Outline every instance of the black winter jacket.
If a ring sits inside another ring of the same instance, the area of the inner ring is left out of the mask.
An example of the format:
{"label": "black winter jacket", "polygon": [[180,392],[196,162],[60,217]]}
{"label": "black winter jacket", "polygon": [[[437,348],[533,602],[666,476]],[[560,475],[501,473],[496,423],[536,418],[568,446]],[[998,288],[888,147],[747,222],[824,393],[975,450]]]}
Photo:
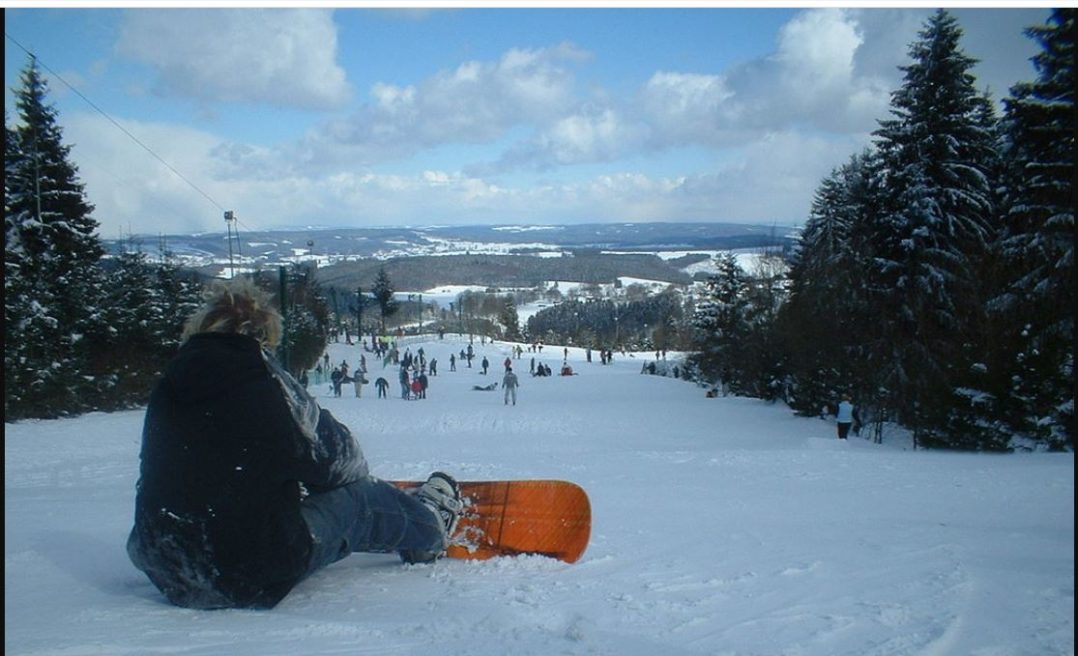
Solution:
{"label": "black winter jacket", "polygon": [[312,540],[300,513],[301,499],[307,494],[347,484],[368,475],[368,468],[354,436],[326,411],[249,336],[205,332],[191,337],[181,348],[152,393],[145,418],[134,526],[128,542],[128,555],[173,604],[193,608],[274,607],[306,574]]}

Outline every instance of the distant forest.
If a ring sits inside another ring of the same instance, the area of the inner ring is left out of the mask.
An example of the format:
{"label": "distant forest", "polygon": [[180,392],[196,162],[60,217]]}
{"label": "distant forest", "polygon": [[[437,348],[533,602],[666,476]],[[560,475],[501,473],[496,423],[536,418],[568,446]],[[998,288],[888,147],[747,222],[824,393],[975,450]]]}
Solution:
{"label": "distant forest", "polygon": [[666,261],[654,254],[603,254],[597,251],[579,251],[570,256],[551,258],[511,255],[463,255],[402,257],[385,260],[368,259],[336,264],[318,269],[318,280],[325,289],[334,288],[341,292],[355,293],[356,288],[371,289],[380,269],[384,268],[397,290],[423,290],[445,285],[478,285],[501,288],[532,288],[546,281],[556,280],[585,283],[610,284],[619,276],[633,277],[677,284],[688,284],[694,279],[681,269],[709,257],[700,253]]}

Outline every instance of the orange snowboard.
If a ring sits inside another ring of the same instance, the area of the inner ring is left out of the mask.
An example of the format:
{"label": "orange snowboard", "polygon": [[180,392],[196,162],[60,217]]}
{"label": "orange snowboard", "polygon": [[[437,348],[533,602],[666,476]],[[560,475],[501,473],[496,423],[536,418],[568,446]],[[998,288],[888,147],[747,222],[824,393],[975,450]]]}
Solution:
{"label": "orange snowboard", "polygon": [[[447,557],[482,560],[498,556],[526,554],[539,554],[572,563],[579,559],[587,547],[590,536],[591,522],[590,502],[584,490],[574,483],[555,480],[504,480],[500,481],[465,481],[459,483],[465,508],[448,550]],[[410,481],[393,481],[401,489],[417,488],[422,483]]]}

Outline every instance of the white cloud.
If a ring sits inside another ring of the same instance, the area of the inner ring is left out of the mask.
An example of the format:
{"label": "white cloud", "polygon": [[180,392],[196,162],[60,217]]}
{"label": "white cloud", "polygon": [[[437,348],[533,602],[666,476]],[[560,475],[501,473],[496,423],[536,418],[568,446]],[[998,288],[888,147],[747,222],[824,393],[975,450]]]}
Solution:
{"label": "white cloud", "polygon": [[863,42],[858,29],[848,18],[844,11],[839,9],[823,9],[800,14],[780,30],[778,50],[774,59],[781,63],[784,73],[791,77],[787,84],[795,81],[806,86],[815,85],[840,88],[849,83],[852,76],[854,55]]}
{"label": "white cloud", "polygon": [[731,112],[734,108],[726,103],[733,98],[734,92],[729,89],[724,78],[719,75],[691,74],[661,71],[654,74],[644,86],[640,94],[640,104],[646,121],[651,125],[657,144],[714,143],[719,132],[737,121]]}
{"label": "white cloud", "polygon": [[310,133],[298,150],[310,166],[345,161],[366,165],[412,154],[422,149],[448,144],[477,144],[495,141],[516,125],[552,122],[576,105],[573,74],[568,64],[585,60],[589,55],[571,44],[561,44],[553,47],[537,49],[511,49],[494,61],[467,61],[452,69],[444,70],[414,85],[402,86],[384,82],[373,85],[370,91],[373,102],[366,104],[350,117],[328,122]]}
{"label": "white cloud", "polygon": [[306,9],[262,9],[154,10],[134,9],[124,13],[117,51],[151,66],[157,71],[155,91],[163,95],[187,97],[207,102],[228,101],[259,103],[318,110],[339,108],[349,99],[350,91],[344,70],[336,63],[337,35],[330,11]]}
{"label": "white cloud", "polygon": [[524,166],[543,169],[558,165],[566,165],[587,162],[607,162],[638,152],[646,139],[645,126],[635,122],[627,121],[612,108],[588,106],[576,113],[560,118],[531,140],[518,144],[503,156],[502,166]]}
{"label": "white cloud", "polygon": [[772,133],[795,129],[829,133],[837,140],[874,130],[877,119],[885,117],[894,80],[878,75],[874,66],[858,66],[858,59],[867,53],[858,19],[863,14],[839,9],[817,9],[801,12],[782,28],[772,55],[736,65],[727,70],[704,73],[658,70],[631,97],[615,98],[600,93],[601,104],[581,100],[571,113],[535,127],[536,133],[509,148],[494,168],[547,168],[558,165],[604,162],[686,146],[700,146],[715,149],[750,146]]}

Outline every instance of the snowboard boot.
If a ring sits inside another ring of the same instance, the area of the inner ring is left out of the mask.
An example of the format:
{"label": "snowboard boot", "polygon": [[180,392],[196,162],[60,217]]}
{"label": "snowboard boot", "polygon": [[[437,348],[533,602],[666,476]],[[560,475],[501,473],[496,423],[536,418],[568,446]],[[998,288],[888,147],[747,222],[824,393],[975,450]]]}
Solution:
{"label": "snowboard boot", "polygon": [[[448,543],[455,530],[463,510],[463,502],[460,495],[459,487],[455,479],[442,472],[433,472],[428,479],[415,493],[416,498],[433,512],[439,519],[444,530],[445,542]],[[430,562],[443,554],[436,552],[430,552],[418,550],[401,551],[401,558],[408,563]]]}

